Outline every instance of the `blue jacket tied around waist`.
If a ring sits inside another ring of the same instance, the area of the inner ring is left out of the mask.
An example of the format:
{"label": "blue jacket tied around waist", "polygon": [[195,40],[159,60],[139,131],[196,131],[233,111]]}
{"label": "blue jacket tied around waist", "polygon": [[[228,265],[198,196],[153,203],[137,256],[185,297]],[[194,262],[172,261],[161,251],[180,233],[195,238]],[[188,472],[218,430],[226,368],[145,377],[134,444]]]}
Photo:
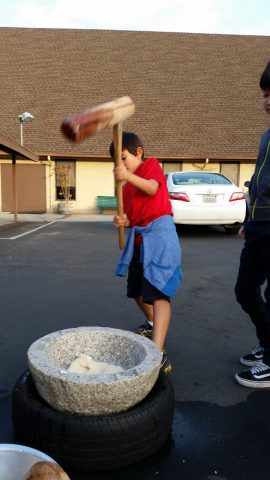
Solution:
{"label": "blue jacket tied around waist", "polygon": [[130,229],[125,248],[120,258],[116,268],[116,275],[121,276],[125,276],[128,271],[128,267],[133,255],[135,236],[139,234],[142,236],[141,255],[141,260],[143,264],[143,274],[146,279],[159,290],[169,297],[174,296],[181,280],[182,274],[180,267],[181,257],[181,250],[178,237],[172,217],[168,214],[155,220],[144,227],[140,227],[136,226]]}

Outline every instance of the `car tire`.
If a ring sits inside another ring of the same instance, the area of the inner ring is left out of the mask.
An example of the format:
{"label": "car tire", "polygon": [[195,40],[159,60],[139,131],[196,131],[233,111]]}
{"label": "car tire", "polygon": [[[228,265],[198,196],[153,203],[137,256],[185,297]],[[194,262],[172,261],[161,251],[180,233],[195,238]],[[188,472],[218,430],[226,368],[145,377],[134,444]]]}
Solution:
{"label": "car tire", "polygon": [[225,225],[224,225],[225,233],[228,234],[237,234],[239,232],[240,226],[241,225],[230,225],[232,226],[228,225],[229,226]]}
{"label": "car tire", "polygon": [[127,466],[142,460],[154,453],[163,445],[170,435],[173,420],[174,408],[174,392],[172,383],[168,375],[161,371],[157,380],[151,391],[143,401],[126,411],[108,415],[92,416],[72,414],[58,411],[52,408],[41,398],[36,389],[30,371],[26,370],[18,379],[13,392],[12,409],[13,428],[16,442],[35,448],[46,453],[57,461],[69,474],[86,473],[93,471],[102,471],[111,470]]}

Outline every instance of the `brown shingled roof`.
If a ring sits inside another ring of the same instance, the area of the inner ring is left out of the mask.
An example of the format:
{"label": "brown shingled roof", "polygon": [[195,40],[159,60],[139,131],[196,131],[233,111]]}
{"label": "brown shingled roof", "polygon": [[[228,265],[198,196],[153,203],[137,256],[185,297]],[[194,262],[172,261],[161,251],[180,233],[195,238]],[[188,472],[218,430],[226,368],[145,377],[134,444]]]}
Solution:
{"label": "brown shingled roof", "polygon": [[270,37],[173,33],[89,30],[0,28],[0,69],[1,91],[0,132],[15,141],[19,141],[19,126],[18,115],[25,111],[31,112],[35,117],[32,122],[24,126],[24,145],[39,154],[83,154],[106,156],[113,132],[107,131],[101,132],[81,144],[72,145],[62,137],[59,128],[62,119],[67,115],[125,95],[131,96],[136,106],[136,114],[124,124],[124,128],[136,131],[143,138],[146,148],[146,153],[160,157],[256,157],[259,137],[268,124],[268,120],[260,105],[261,94],[258,84],[261,72],[270,57]]}

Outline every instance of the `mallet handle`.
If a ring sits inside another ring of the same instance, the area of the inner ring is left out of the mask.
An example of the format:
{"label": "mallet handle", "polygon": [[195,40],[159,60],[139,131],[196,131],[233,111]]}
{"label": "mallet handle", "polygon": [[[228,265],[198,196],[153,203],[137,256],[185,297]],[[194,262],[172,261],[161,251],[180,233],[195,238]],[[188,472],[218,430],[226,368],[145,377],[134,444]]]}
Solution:
{"label": "mallet handle", "polygon": [[[116,168],[121,165],[122,145],[122,123],[120,122],[113,127],[113,137],[115,157],[114,160]],[[118,215],[123,215],[123,203],[122,184],[122,180],[117,180],[116,183],[117,210]],[[120,226],[118,230],[119,242],[119,247],[122,251],[124,249],[125,243],[124,226]]]}
{"label": "mallet handle", "polygon": [[61,125],[61,130],[64,136],[73,142],[79,142],[84,140],[90,136],[108,127],[112,127],[132,116],[135,111],[135,106],[132,100],[128,95],[86,110],[77,114],[69,115],[64,119]]}

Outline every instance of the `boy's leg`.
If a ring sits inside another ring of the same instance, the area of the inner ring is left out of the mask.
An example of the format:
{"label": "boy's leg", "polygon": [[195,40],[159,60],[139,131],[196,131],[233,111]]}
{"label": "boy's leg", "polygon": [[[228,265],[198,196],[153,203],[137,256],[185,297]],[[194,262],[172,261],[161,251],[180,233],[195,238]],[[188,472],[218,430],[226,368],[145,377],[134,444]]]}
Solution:
{"label": "boy's leg", "polygon": [[142,297],[142,288],[143,270],[143,266],[140,260],[140,247],[135,245],[132,259],[129,266],[127,284],[127,296],[134,299],[136,303],[145,316],[146,322],[138,326],[134,332],[147,337],[151,339],[152,333],[152,326],[148,322],[153,322],[153,307],[143,302]]}
{"label": "boy's leg", "polygon": [[136,303],[144,314],[146,318],[149,322],[153,322],[153,306],[149,304],[144,303],[141,296],[136,298],[135,299]]}
{"label": "boy's leg", "polygon": [[153,322],[153,328],[144,324],[142,325],[143,333],[140,327],[135,332],[152,339],[157,346],[163,353],[163,358],[161,364],[163,371],[169,373],[172,369],[171,365],[166,352],[163,348],[170,321],[171,310],[170,305],[170,299],[164,294],[151,284],[143,277],[142,280],[142,295],[135,299],[139,307],[144,313],[148,319],[152,318]]}
{"label": "boy's leg", "polygon": [[265,341],[265,337],[267,334],[265,326],[266,316],[266,310],[264,301],[261,294],[261,286],[266,279],[266,274],[264,268],[264,262],[261,256],[262,255],[260,239],[253,235],[247,237],[241,254],[239,270],[235,290],[236,298],[242,308],[250,317],[256,328],[256,333],[261,347],[264,347]]}
{"label": "boy's leg", "polygon": [[268,235],[264,243],[264,265],[266,272],[266,276],[267,284],[266,288],[264,292],[265,302],[265,308],[266,314],[264,320],[264,352],[263,361],[270,367],[270,235]]}
{"label": "boy's leg", "polygon": [[170,317],[171,313],[170,302],[165,299],[161,299],[153,301],[153,334],[152,339],[162,352],[164,345],[166,337],[170,322]]}
{"label": "boy's leg", "polygon": [[154,314],[153,323],[153,334],[152,339],[159,349],[162,351],[163,355],[161,365],[162,370],[166,373],[170,373],[172,370],[172,365],[167,355],[167,353],[164,349],[164,345],[166,337],[170,322],[171,311],[170,304],[169,300],[165,299],[159,299],[153,301],[153,310]]}
{"label": "boy's leg", "polygon": [[264,347],[263,354],[263,360],[249,370],[240,372],[235,375],[237,382],[245,386],[255,388],[270,388],[270,298],[269,294],[270,290],[270,235],[266,232],[260,239],[260,253],[259,251],[257,261],[263,266],[267,283],[267,287],[265,291],[265,295],[264,310],[260,313],[262,314],[261,327],[259,331],[263,332],[262,346]]}
{"label": "boy's leg", "polygon": [[142,302],[149,305],[153,310],[153,334],[152,339],[157,346],[162,352],[170,320],[170,315],[171,311],[170,306],[170,299],[163,293],[154,286],[143,276],[142,283]]}
{"label": "boy's leg", "polygon": [[149,304],[143,302],[142,297],[140,296],[135,298],[136,303],[144,314],[146,319],[144,323],[139,325],[133,332],[146,337],[150,339],[152,339],[153,329],[153,306]]}

